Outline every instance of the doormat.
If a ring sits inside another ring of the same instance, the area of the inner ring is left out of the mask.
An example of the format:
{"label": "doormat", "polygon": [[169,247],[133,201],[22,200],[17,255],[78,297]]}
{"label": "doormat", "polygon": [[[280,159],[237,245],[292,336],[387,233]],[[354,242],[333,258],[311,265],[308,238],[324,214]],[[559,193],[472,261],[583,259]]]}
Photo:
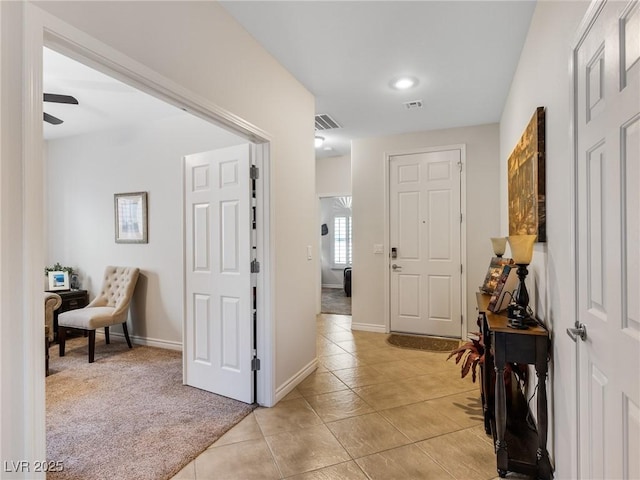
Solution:
{"label": "doormat", "polygon": [[391,345],[403,348],[422,350],[434,352],[449,352],[458,347],[459,345],[459,340],[435,337],[400,334],[390,334],[386,341]]}

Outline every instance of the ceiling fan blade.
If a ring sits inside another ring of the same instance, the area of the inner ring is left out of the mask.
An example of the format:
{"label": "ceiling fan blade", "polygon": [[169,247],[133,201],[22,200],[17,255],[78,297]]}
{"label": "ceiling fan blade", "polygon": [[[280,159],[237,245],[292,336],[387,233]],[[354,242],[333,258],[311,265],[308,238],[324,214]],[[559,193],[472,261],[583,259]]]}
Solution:
{"label": "ceiling fan blade", "polygon": [[63,120],[60,119],[44,112],[43,111],[43,116],[44,116],[43,120],[53,125],[58,125],[63,123]]}
{"label": "ceiling fan blade", "polygon": [[44,93],[44,101],[47,102],[59,103],[70,104],[78,104],[78,100],[74,97],[69,95],[54,94]]}

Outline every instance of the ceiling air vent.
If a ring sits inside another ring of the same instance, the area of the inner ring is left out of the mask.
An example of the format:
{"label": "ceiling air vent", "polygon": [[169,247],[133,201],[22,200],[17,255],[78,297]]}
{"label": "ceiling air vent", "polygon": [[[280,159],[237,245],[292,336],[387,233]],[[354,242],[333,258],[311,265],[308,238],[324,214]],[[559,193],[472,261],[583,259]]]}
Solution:
{"label": "ceiling air vent", "polygon": [[413,100],[415,101],[404,102],[403,104],[407,110],[423,108],[423,101],[421,100]]}
{"label": "ceiling air vent", "polygon": [[315,128],[317,131],[341,128],[341,127],[333,118],[326,114],[319,114],[315,116]]}

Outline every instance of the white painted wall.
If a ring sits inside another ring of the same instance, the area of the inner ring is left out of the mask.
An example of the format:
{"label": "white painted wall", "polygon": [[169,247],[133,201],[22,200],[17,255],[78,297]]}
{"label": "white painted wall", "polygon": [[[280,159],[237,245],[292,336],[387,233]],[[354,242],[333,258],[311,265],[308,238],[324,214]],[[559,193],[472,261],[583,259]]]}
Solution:
{"label": "white painted wall", "polygon": [[[141,128],[130,128],[77,136],[47,142],[47,199],[48,247],[47,264],[62,263],[79,271],[83,288],[89,290],[91,300],[99,293],[105,265],[137,266],[142,271],[132,304],[130,334],[147,343],[182,348],[183,290],[183,209],[182,174],[183,156],[233,145],[244,144],[246,140],[198,118],[176,110],[176,115],[166,119],[151,121]],[[148,191],[148,206],[149,244],[116,244],[114,238],[114,193]]]}
{"label": "white painted wall", "polygon": [[319,197],[343,195],[351,195],[351,160],[349,156],[320,158],[316,160],[316,192]]}
{"label": "white painted wall", "polygon": [[571,47],[579,24],[588,6],[588,2],[538,2],[500,123],[500,153],[501,229],[503,234],[507,234],[508,226],[506,161],[537,106],[546,106],[546,156],[547,244],[536,244],[531,271],[535,285],[537,315],[544,319],[553,332],[551,376],[552,422],[550,428],[550,452],[556,463],[556,478],[576,478],[577,453],[576,436],[576,382],[575,345],[563,331],[574,323],[572,253],[570,226],[571,210],[569,177],[571,166],[570,123],[571,117],[569,64]]}
{"label": "white painted wall", "polygon": [[388,252],[388,239],[384,237],[385,185],[385,155],[417,148],[461,144],[466,144],[466,206],[462,207],[466,215],[467,231],[467,271],[466,278],[468,294],[467,322],[470,331],[477,331],[475,308],[475,293],[484,278],[492,254],[492,250],[489,238],[498,234],[500,223],[499,192],[498,186],[499,172],[499,144],[497,124],[397,135],[377,138],[356,140],[352,142],[353,229],[354,247],[352,298],[353,323],[384,327],[384,277],[387,273],[388,259],[383,255],[373,253],[373,244],[384,244]]}
{"label": "white painted wall", "polygon": [[[187,91],[267,132],[271,140],[272,214],[272,238],[274,250],[273,305],[275,357],[273,388],[283,393],[315,365],[315,301],[317,289],[317,217],[307,213],[316,209],[314,145],[314,97],[245,31],[215,2],[124,2],[41,2],[37,6],[175,83]],[[41,344],[32,333],[37,320],[31,310],[37,302],[25,292],[25,286],[41,280],[44,263],[44,244],[39,244],[42,232],[32,229],[33,221],[25,222],[28,228],[24,232],[25,219],[43,218],[38,196],[25,198],[25,206],[21,202],[26,184],[43,188],[42,167],[31,169],[34,159],[24,156],[20,126],[23,122],[22,95],[28,96],[22,74],[22,64],[25,47],[22,42],[23,10],[33,5],[26,2],[0,2],[1,27],[0,32],[1,117],[0,200],[1,215],[0,228],[0,284],[2,343],[0,386],[2,403],[1,460],[42,460],[44,456],[44,437],[33,434],[42,426],[44,405],[42,366],[35,369],[26,354]],[[21,253],[28,248],[42,251],[41,255],[26,259]],[[312,246],[313,260],[307,260],[307,246]]]}

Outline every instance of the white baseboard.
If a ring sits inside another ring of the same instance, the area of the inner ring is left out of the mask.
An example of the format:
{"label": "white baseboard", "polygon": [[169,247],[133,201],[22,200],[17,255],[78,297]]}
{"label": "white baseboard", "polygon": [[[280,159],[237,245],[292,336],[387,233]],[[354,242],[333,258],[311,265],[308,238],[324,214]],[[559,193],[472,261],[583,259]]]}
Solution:
{"label": "white baseboard", "polygon": [[[133,343],[140,345],[148,346],[178,351],[182,351],[183,347],[181,342],[170,341],[137,336],[129,335],[132,342]],[[110,337],[118,337],[124,339],[124,334],[110,331]],[[96,336],[104,337],[104,330],[96,330]]]}
{"label": "white baseboard", "polygon": [[352,320],[351,329],[353,330],[366,331],[370,332],[383,333],[388,333],[385,326],[377,324],[355,323]]}
{"label": "white baseboard", "polygon": [[343,285],[341,284],[322,284],[322,288],[326,288],[339,289],[343,288]]}
{"label": "white baseboard", "polygon": [[294,375],[282,385],[276,389],[276,404],[281,400],[288,394],[299,384],[307,377],[317,369],[318,365],[318,361],[317,357],[304,367],[297,373]]}

